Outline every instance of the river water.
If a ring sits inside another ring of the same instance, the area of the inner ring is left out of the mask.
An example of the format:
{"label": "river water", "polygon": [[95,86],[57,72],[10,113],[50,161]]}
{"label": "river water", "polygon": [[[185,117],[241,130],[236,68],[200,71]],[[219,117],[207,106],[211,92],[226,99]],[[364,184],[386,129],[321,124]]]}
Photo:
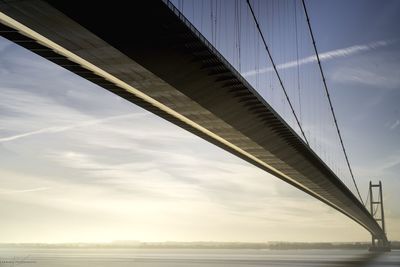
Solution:
{"label": "river water", "polygon": [[362,250],[268,250],[246,249],[91,249],[87,248],[81,249],[57,249],[37,248],[33,249],[23,248],[0,248],[0,266],[41,267],[120,267],[134,266],[155,267],[179,267],[183,266],[196,267],[242,267],[275,266],[284,267],[289,266],[293,267],[332,266],[367,266],[371,267],[384,266],[400,266],[400,250],[387,253],[375,254]]}

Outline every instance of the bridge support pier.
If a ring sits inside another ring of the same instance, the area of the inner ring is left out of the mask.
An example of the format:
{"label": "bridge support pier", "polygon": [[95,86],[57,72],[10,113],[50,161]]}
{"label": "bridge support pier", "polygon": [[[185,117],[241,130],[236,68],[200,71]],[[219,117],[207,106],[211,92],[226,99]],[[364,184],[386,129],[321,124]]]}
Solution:
{"label": "bridge support pier", "polygon": [[387,239],[377,238],[373,236],[372,239],[372,244],[370,248],[369,247],[369,251],[374,252],[390,252],[391,250],[391,245],[389,241]]}
{"label": "bridge support pier", "polygon": [[[381,226],[385,236],[383,237],[377,237],[372,234],[372,244],[368,251],[387,252],[391,251],[391,244],[387,239],[385,227],[385,222],[383,204],[382,184],[380,180],[378,184],[374,184],[373,185],[371,181],[369,185],[370,205],[370,211],[372,216]],[[378,197],[374,199],[374,188],[378,188]],[[380,216],[377,216],[378,211],[380,211]]]}

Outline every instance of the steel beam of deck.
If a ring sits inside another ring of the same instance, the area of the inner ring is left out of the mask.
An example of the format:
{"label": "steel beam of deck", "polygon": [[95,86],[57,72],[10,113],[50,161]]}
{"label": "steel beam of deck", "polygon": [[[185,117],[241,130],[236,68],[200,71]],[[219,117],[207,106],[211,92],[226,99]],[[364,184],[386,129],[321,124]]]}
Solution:
{"label": "steel beam of deck", "polygon": [[331,170],[303,141],[265,101],[186,19],[168,1],[99,1],[95,2],[83,1],[0,0],[0,34],[10,40],[134,103],[234,154],[322,201],[351,218],[377,237],[386,238],[381,228],[362,204]]}

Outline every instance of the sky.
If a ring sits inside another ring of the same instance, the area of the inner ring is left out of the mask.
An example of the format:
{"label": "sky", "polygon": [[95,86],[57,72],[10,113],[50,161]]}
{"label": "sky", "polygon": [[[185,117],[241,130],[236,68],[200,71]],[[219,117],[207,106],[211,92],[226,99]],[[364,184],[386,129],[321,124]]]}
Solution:
{"label": "sky", "polygon": [[[106,242],[118,240],[165,241],[231,241],[254,242],[279,241],[370,241],[370,236],[364,229],[340,213],[280,180],[162,119],[0,37],[0,203],[0,242]],[[385,211],[389,239],[400,239],[399,181],[400,165],[400,59],[399,1],[306,1],[335,109],[361,194],[366,197],[368,182],[383,180]],[[293,80],[291,69],[296,69],[291,53],[276,58],[279,66],[288,82]],[[279,96],[272,94],[266,86],[265,95],[279,111]],[[314,62],[305,49],[298,62],[306,67]],[[251,79],[254,68],[242,61],[242,75]],[[268,63],[258,62],[257,74],[270,75]],[[310,111],[306,97],[303,103],[303,113]],[[314,138],[324,138],[324,131]],[[339,161],[337,154],[330,162]],[[323,151],[322,147],[315,145],[316,150]],[[253,79],[254,86],[261,82]],[[275,36],[274,42],[279,43],[279,38]],[[316,74],[308,77],[315,80]]]}

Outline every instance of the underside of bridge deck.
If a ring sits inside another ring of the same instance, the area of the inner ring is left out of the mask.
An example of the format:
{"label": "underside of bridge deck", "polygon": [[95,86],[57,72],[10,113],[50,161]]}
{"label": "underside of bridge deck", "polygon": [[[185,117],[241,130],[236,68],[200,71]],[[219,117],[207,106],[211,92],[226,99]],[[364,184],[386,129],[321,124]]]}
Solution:
{"label": "underside of bridge deck", "polygon": [[363,205],[330,169],[216,50],[191,25],[170,3],[161,1],[100,1],[96,2],[52,1],[0,1],[0,35],[63,67],[207,140],[278,177],[338,210],[354,220],[376,236],[384,237],[383,231]]}

